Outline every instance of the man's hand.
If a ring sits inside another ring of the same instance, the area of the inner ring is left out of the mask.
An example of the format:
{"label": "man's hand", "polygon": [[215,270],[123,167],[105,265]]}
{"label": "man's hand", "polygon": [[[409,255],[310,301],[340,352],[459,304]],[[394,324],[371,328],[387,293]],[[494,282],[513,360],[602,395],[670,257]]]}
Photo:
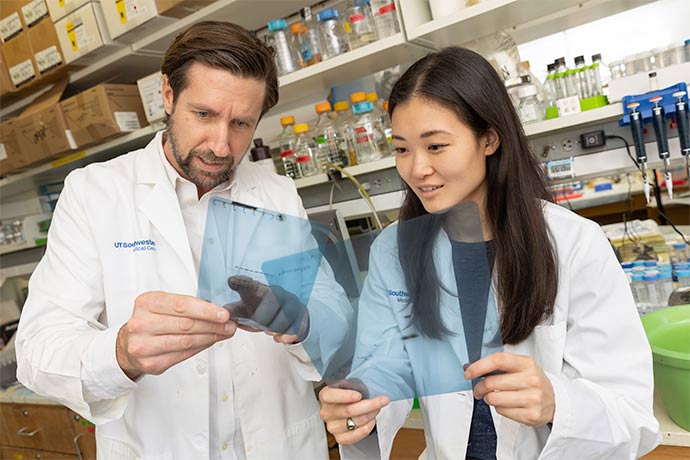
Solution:
{"label": "man's hand", "polygon": [[233,276],[228,279],[228,286],[239,293],[241,300],[224,306],[230,313],[230,318],[238,323],[238,327],[253,332],[263,331],[274,337],[274,341],[285,344],[300,342],[306,338],[309,328],[309,319],[308,310],[295,295],[279,286],[268,286],[245,276]]}
{"label": "man's hand", "polygon": [[147,292],[136,298],[132,316],[119,330],[116,345],[116,357],[121,368],[129,378],[134,379],[143,374],[159,375],[172,366],[192,356],[218,342],[233,336],[237,326],[235,322],[229,322],[229,313],[223,308],[191,296],[171,294],[163,292]]}

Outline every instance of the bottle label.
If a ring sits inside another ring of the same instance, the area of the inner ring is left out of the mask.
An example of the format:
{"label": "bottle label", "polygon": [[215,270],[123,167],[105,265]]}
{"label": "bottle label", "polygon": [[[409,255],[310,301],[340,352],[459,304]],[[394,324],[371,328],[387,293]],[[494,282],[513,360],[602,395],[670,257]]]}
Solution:
{"label": "bottle label", "polygon": [[527,104],[519,108],[519,115],[522,121],[524,122],[537,121],[538,117],[537,111],[535,105],[531,104]]}
{"label": "bottle label", "polygon": [[365,19],[365,17],[364,15],[360,13],[355,13],[357,14],[350,15],[349,20],[350,23],[352,24],[356,23]]}
{"label": "bottle label", "polygon": [[354,132],[355,130],[355,140],[357,144],[373,142],[373,137],[371,133],[365,127],[359,126],[361,127],[355,127]]}
{"label": "bottle label", "polygon": [[392,12],[396,11],[396,7],[394,2],[392,2],[379,8],[379,14],[383,15]]}

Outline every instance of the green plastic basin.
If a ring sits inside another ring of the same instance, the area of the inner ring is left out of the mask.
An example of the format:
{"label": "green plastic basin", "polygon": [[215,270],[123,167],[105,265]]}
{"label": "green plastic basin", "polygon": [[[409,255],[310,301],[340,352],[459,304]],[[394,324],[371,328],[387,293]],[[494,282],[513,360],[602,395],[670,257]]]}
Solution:
{"label": "green plastic basin", "polygon": [[672,420],[683,429],[690,431],[690,305],[681,305],[655,311],[642,316],[642,322],[653,352],[653,362],[655,386]]}

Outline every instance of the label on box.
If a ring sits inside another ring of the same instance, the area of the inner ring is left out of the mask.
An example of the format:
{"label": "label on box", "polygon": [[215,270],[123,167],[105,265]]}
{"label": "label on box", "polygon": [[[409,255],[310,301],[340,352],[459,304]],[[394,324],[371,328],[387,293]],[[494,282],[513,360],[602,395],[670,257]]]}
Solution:
{"label": "label on box", "polygon": [[26,5],[22,7],[22,12],[26,22],[29,27],[40,20],[48,15],[48,9],[45,0],[34,0]]}
{"label": "label on box", "polygon": [[0,35],[4,41],[7,41],[21,32],[22,26],[20,18],[18,12],[16,12],[0,20]]}
{"label": "label on box", "polygon": [[573,96],[565,98],[559,99],[556,101],[558,109],[558,113],[560,117],[567,115],[581,112],[580,102],[578,96]]}
{"label": "label on box", "polygon": [[35,53],[35,58],[40,74],[42,74],[58,66],[62,63],[61,55],[56,46],[52,46],[41,51]]}
{"label": "label on box", "polygon": [[115,119],[118,126],[121,131],[132,131],[137,130],[141,128],[136,112],[114,112]]}
{"label": "label on box", "polygon": [[142,6],[140,0],[115,0],[116,8],[120,22],[121,24],[125,24],[129,21],[136,20],[140,16],[146,13],[146,8]]}
{"label": "label on box", "polygon": [[87,31],[82,19],[79,17],[72,21],[67,21],[65,25],[68,37],[74,52],[78,52],[79,49],[88,48],[92,40],[88,35]]}
{"label": "label on box", "polygon": [[73,150],[78,148],[78,146],[76,142],[70,129],[65,129],[65,134],[71,149]]}
{"label": "label on box", "polygon": [[13,83],[17,87],[35,77],[35,72],[30,58],[14,66],[9,69],[10,76]]}
{"label": "label on box", "polygon": [[5,144],[0,143],[0,161],[3,160],[7,159],[7,155],[5,146],[3,145]]}
{"label": "label on box", "polygon": [[165,117],[165,110],[162,95],[162,75],[161,77],[146,80],[144,84],[139,83],[140,85],[140,91],[147,118],[150,122]]}

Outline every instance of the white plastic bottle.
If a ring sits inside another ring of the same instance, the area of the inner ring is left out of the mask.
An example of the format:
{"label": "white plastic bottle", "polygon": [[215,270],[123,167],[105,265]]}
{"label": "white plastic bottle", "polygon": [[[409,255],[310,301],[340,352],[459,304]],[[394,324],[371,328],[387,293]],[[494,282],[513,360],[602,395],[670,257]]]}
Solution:
{"label": "white plastic bottle", "polygon": [[674,289],[671,272],[664,271],[658,273],[658,281],[660,306],[667,306],[669,298]]}
{"label": "white plastic bottle", "polygon": [[631,288],[639,313],[642,314],[646,313],[646,308],[649,303],[648,298],[646,285],[642,274],[632,273],[632,279]]}
{"label": "white plastic bottle", "polygon": [[518,94],[520,101],[518,108],[518,114],[523,124],[526,124],[543,120],[545,116],[545,109],[539,101],[537,97],[537,88],[532,84],[520,86],[518,89]]}
{"label": "white plastic bottle", "polygon": [[395,2],[391,0],[371,0],[371,7],[374,19],[375,26],[378,38],[381,39],[388,37],[400,32],[400,26],[398,21]]}
{"label": "white plastic bottle", "polygon": [[299,67],[286,33],[287,26],[285,19],[277,19],[268,22],[269,38],[269,44],[275,49],[276,53],[275,59],[278,72],[280,76],[296,71]]}
{"label": "white plastic bottle", "polygon": [[661,303],[661,294],[658,288],[658,274],[655,272],[647,272],[644,276],[644,280],[646,285],[648,297],[649,305],[650,307],[649,311],[656,309]]}

